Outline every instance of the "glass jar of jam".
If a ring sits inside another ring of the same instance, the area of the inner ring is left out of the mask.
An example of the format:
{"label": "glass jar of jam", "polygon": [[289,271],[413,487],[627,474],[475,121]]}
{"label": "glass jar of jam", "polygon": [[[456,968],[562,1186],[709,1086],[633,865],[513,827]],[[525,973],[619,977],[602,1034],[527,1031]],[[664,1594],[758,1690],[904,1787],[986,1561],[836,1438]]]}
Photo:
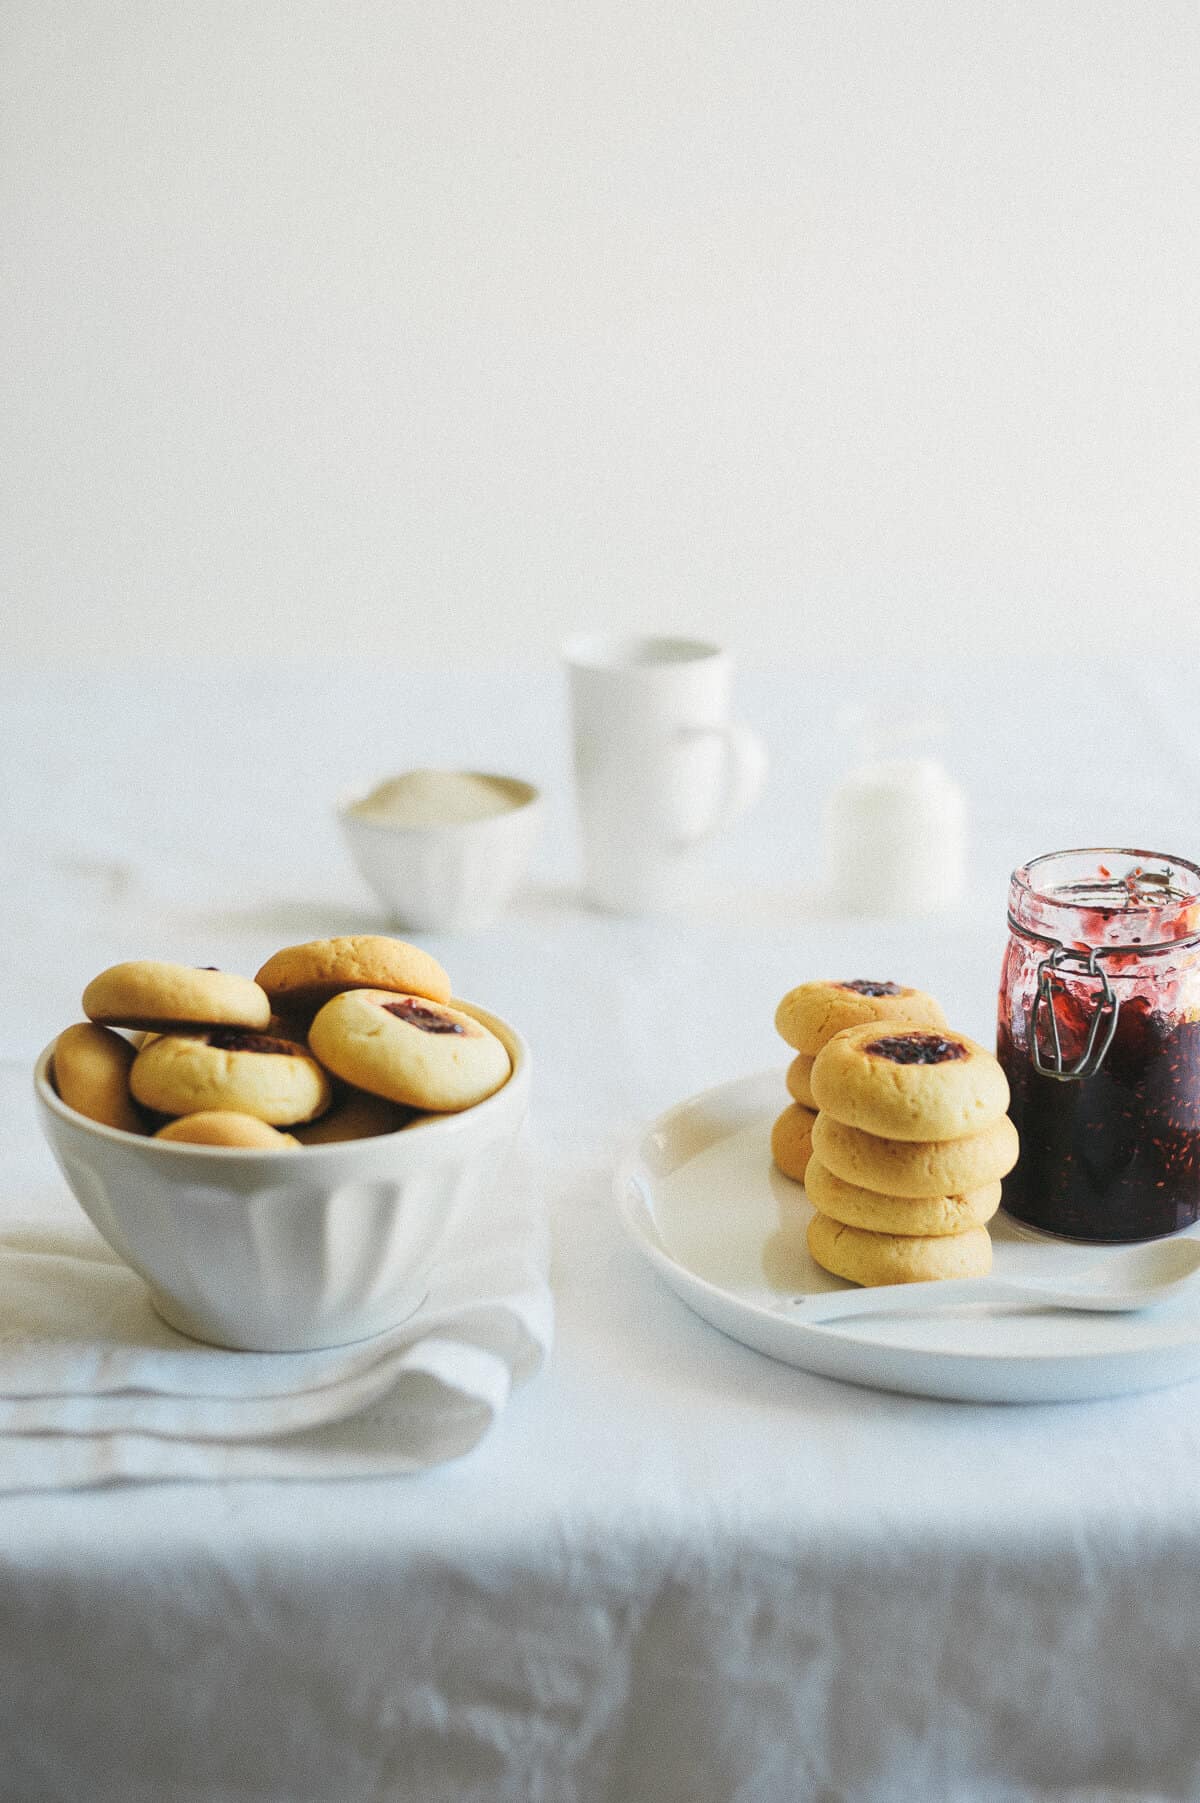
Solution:
{"label": "glass jar of jam", "polygon": [[1020,1160],[1002,1188],[1005,1212],[1044,1231],[1074,1240],[1108,1242],[1153,1239],[1191,1225],[1200,1217],[1200,867],[1189,861],[1140,851],[1091,849],[1050,853],[1013,872],[1009,895],[1009,936],[999,995],[998,1054],[1012,1089],[1010,1113],[1020,1137]]}

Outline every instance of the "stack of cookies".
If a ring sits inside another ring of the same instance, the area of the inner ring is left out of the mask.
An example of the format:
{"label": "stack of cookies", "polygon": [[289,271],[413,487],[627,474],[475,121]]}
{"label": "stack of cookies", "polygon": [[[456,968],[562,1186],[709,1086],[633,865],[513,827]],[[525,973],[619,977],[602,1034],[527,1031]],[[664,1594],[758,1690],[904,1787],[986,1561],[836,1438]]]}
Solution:
{"label": "stack of cookies", "polygon": [[775,1016],[776,1029],[795,1054],[786,1074],[786,1086],[792,1101],[775,1122],[770,1146],[775,1164],[785,1175],[803,1183],[813,1150],[812,1134],[818,1107],[810,1083],[816,1055],[840,1030],[885,1021],[901,1025],[945,1027],[945,1018],[936,1000],[923,992],[885,980],[855,979],[843,981],[811,981],[790,990],[780,1003]]}
{"label": "stack of cookies", "polygon": [[[867,1286],[983,1275],[991,1268],[992,1248],[986,1224],[999,1207],[1002,1179],[1016,1163],[1020,1142],[1008,1116],[1009,1086],[994,1055],[948,1027],[933,998],[892,985],[808,984],[784,999],[780,1027],[791,1044],[800,1022],[811,1045],[822,1023],[827,1030],[806,1068],[810,1146],[802,1180],[816,1212],[808,1228],[808,1247],[816,1262],[835,1275]],[[841,991],[876,1005],[892,1004],[883,1014],[850,1024]],[[924,1016],[904,1019],[900,1006]]]}

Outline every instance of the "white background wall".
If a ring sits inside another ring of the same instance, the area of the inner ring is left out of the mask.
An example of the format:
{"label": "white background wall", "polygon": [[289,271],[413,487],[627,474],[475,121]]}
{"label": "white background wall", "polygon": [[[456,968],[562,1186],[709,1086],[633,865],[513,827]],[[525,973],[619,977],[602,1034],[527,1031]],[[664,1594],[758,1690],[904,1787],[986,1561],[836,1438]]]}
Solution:
{"label": "white background wall", "polygon": [[565,631],[597,620],[692,627],[730,637],[750,659],[888,648],[995,652],[1030,634],[1053,651],[1153,624],[1199,643],[1200,256],[1200,10],[1190,0],[246,0],[6,0],[0,9],[3,242],[3,642],[15,656],[349,652],[423,659],[547,656]]}

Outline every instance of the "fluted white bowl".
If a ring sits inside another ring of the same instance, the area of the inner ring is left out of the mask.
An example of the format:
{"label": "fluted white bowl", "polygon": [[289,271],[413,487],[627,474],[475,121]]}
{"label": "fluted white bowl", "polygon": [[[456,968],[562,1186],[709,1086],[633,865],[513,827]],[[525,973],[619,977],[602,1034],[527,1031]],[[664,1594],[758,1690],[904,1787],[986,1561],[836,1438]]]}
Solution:
{"label": "fluted white bowl", "polygon": [[512,1056],[513,1072],[504,1089],[467,1111],[429,1118],[389,1136],[278,1151],[217,1148],[144,1138],[91,1121],[63,1103],[50,1081],[51,1045],[35,1065],[35,1090],[40,1123],[73,1194],[108,1243],[148,1284],[155,1307],[169,1324],[198,1340],[242,1350],[301,1351],[359,1340],[397,1324],[420,1307],[441,1252],[470,1216],[486,1208],[527,1112],[530,1080],[529,1048],[513,1027],[481,1009],[456,1001],[501,1038]]}
{"label": "fluted white bowl", "polygon": [[526,781],[471,771],[507,788],[516,805],[481,819],[416,827],[399,825],[354,810],[363,796],[347,796],[336,810],[344,839],[361,873],[394,925],[422,931],[471,931],[490,925],[502,912],[524,874],[542,822],[543,808],[539,791]]}

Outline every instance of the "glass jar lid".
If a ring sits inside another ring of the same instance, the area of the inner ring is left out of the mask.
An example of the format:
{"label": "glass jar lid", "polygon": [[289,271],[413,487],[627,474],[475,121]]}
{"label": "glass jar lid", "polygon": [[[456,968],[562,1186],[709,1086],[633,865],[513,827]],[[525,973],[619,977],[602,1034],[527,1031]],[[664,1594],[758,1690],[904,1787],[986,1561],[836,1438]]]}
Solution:
{"label": "glass jar lid", "polygon": [[1009,923],[1017,932],[1076,951],[1106,950],[1135,958],[1179,948],[1182,943],[1200,938],[1200,866],[1190,860],[1136,849],[1099,847],[1055,852],[1038,857],[1013,872],[1009,898]]}

